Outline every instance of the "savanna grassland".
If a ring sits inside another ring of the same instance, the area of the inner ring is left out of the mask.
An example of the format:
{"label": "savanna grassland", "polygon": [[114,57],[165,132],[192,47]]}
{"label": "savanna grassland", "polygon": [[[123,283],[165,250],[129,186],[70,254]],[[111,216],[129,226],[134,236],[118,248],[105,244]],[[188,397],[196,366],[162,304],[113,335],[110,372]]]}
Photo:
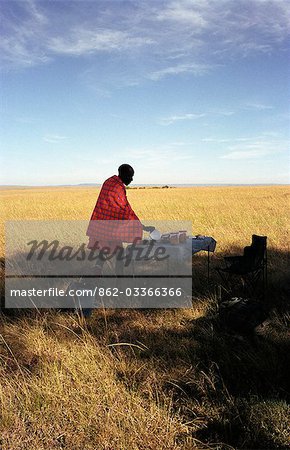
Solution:
{"label": "savanna grassland", "polygon": [[[241,253],[244,246],[250,244],[252,234],[267,235],[269,280],[266,296],[267,318],[263,326],[257,328],[254,340],[234,333],[221,326],[217,316],[218,302],[216,285],[219,281],[213,270],[210,285],[206,283],[205,257],[200,254],[193,256],[193,272],[198,282],[193,292],[192,308],[164,310],[95,310],[89,320],[74,314],[51,311],[3,312],[0,317],[0,450],[47,450],[66,449],[70,450],[253,449],[290,449],[289,418],[289,272],[289,237],[288,214],[290,191],[289,186],[254,186],[250,187],[211,187],[156,189],[128,189],[129,202],[141,220],[191,220],[193,233],[213,236],[217,242],[217,248],[211,262],[212,267],[219,265],[223,255]],[[0,240],[1,286],[3,296],[5,255],[4,244],[4,220],[89,220],[99,189],[91,187],[55,188],[1,189],[0,197],[2,215]]]}

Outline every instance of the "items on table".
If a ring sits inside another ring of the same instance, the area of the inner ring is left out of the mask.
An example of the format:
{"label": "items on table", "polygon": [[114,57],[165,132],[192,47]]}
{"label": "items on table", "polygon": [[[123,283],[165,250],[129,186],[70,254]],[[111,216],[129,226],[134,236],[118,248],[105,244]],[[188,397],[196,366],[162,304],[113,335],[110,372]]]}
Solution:
{"label": "items on table", "polygon": [[161,241],[166,242],[168,242],[174,245],[185,242],[187,238],[187,231],[185,230],[180,230],[180,231],[168,233],[163,234],[161,237]]}

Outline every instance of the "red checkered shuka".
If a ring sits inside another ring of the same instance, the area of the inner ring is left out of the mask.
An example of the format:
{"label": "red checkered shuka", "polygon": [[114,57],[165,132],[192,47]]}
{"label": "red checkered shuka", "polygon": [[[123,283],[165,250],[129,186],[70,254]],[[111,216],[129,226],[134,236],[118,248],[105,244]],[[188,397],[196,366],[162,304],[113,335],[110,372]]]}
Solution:
{"label": "red checkered shuka", "polygon": [[142,225],[139,219],[131,207],[127,199],[125,186],[122,181],[118,176],[114,175],[105,181],[101,189],[98,199],[94,208],[86,234],[90,237],[88,247],[92,248],[97,240],[99,247],[121,244],[123,242],[131,243],[137,238],[142,240]]}

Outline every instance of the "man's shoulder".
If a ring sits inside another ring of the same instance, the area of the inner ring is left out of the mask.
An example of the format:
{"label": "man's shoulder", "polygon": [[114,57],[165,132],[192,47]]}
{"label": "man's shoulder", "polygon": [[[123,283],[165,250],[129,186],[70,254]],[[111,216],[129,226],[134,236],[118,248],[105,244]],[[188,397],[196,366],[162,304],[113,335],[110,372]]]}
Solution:
{"label": "man's shoulder", "polygon": [[124,189],[124,186],[122,181],[118,176],[114,175],[112,176],[106,180],[105,181],[103,184],[103,188],[108,189],[112,189],[122,187],[120,188]]}

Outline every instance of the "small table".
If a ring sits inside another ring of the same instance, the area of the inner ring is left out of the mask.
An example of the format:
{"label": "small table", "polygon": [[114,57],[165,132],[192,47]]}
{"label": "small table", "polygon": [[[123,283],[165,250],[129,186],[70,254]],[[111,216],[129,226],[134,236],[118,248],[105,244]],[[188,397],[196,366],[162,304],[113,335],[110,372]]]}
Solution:
{"label": "small table", "polygon": [[[154,242],[142,243],[133,246],[131,245],[127,246],[128,251],[133,248],[134,249],[132,259],[133,257],[133,263],[134,265],[134,260],[137,256],[137,252],[148,249],[150,244],[150,250],[147,254],[147,257],[152,257],[159,246],[165,249],[165,255],[168,255],[171,259],[171,260],[177,263],[183,264],[187,261],[189,261],[192,255],[201,251],[207,251],[207,276],[209,282],[210,264],[210,258],[209,253],[215,251],[216,246],[216,242],[214,238],[207,236],[188,236],[185,242],[177,244],[172,244],[169,242],[164,242],[160,240]],[[186,273],[182,274],[186,276]]]}

